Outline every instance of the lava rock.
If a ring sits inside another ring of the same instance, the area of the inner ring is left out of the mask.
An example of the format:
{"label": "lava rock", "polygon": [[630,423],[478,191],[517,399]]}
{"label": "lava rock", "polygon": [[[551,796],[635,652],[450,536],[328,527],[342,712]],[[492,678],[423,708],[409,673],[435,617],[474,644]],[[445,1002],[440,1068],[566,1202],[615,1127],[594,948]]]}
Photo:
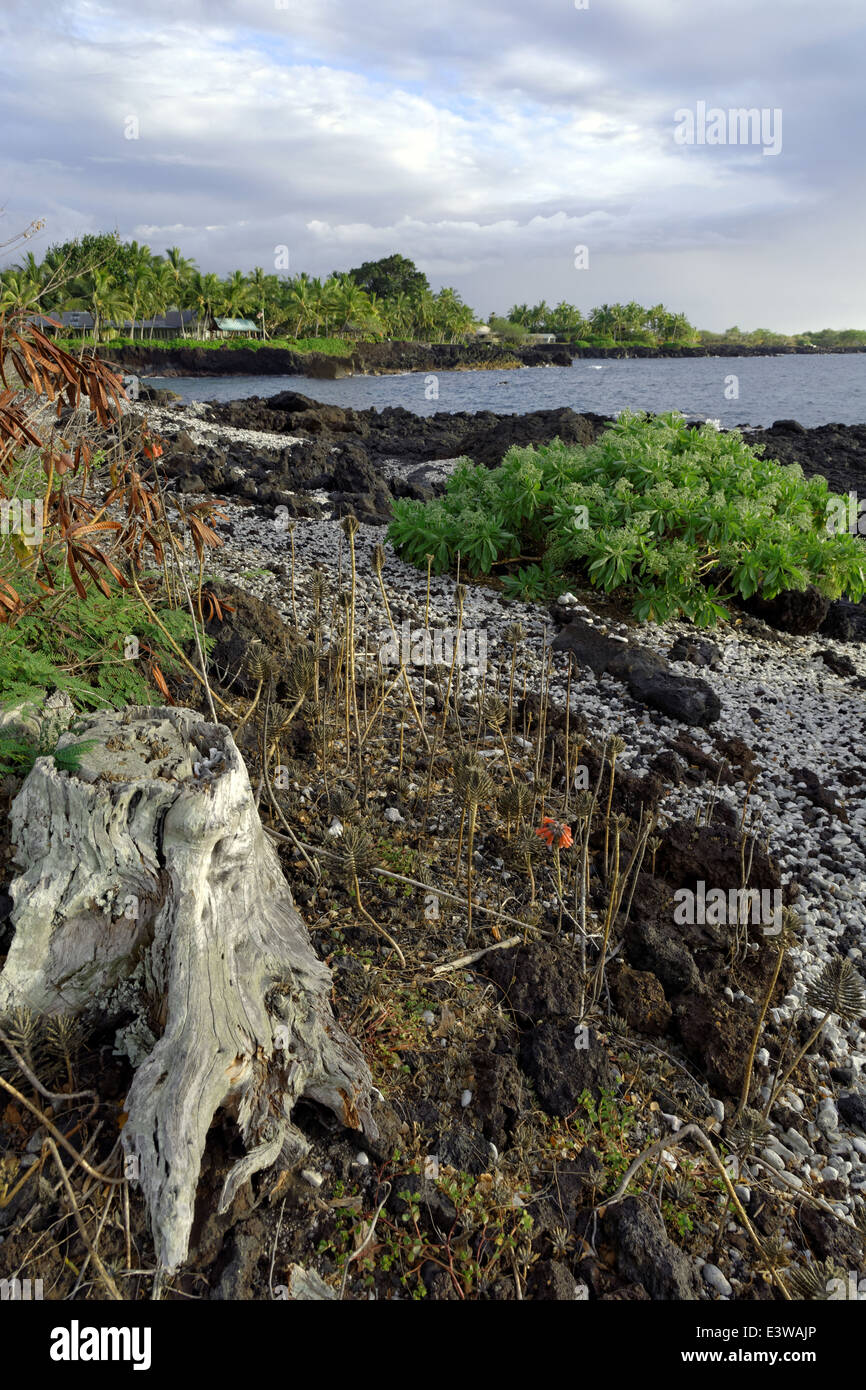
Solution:
{"label": "lava rock", "polygon": [[680,722],[705,727],[718,719],[721,709],[720,700],[708,684],[698,678],[682,676],[672,670],[664,658],[649,649],[632,642],[624,644],[607,637],[591,624],[577,617],[557,635],[552,644],[554,650],[572,651],[578,664],[588,666],[596,676],[607,674],[623,681],[634,698]]}
{"label": "lava rock", "polygon": [[603,1237],[613,1248],[617,1272],[623,1279],[642,1285],[653,1300],[698,1300],[701,1292],[699,1277],[691,1261],[669,1238],[662,1221],[654,1210],[633,1195],[620,1202],[608,1207],[602,1222]]}
{"label": "lava rock", "polygon": [[478,1051],[471,1060],[475,1081],[474,1107],[485,1137],[501,1150],[507,1146],[519,1117],[524,1110],[525,1083],[514,1057],[510,1055]]}
{"label": "lava rock", "polygon": [[625,950],[629,963],[639,972],[650,973],[660,981],[665,993],[669,998],[699,985],[700,977],[694,958],[674,925],[636,917],[627,926],[625,940]]}
{"label": "lava rock", "polygon": [[828,616],[830,600],[813,585],[809,585],[804,591],[784,590],[770,601],[754,597],[745,604],[746,609],[772,626],[795,635],[809,635],[818,631]]}
{"label": "lava rock", "polygon": [[796,787],[797,783],[803,782],[805,787],[797,787],[798,794],[809,800],[812,804],[847,823],[848,817],[844,807],[840,803],[832,790],[824,786],[815,772],[806,768],[792,768],[789,775],[791,783]]}
{"label": "lava rock", "polygon": [[839,1097],[837,1103],[838,1113],[846,1123],[857,1126],[866,1133],[866,1096],[859,1092],[850,1092]]}
{"label": "lava rock", "polygon": [[861,642],[866,640],[866,605],[839,599],[831,603],[826,617],[819,630],[821,636],[847,642]]}
{"label": "lava rock", "polygon": [[526,1297],[534,1300],[549,1301],[576,1301],[578,1297],[575,1278],[561,1262],[549,1260],[539,1260],[531,1267],[527,1280]]}
{"label": "lava rock", "polygon": [[532,1082],[541,1105],[550,1115],[565,1116],[574,1111],[583,1092],[588,1091],[598,1100],[602,1088],[613,1084],[613,1073],[604,1048],[596,1032],[588,1029],[588,1047],[576,1046],[578,1038],[572,1023],[545,1022],[529,1030],[520,1040],[520,1066]]}
{"label": "lava rock", "polygon": [[817,652],[817,658],[823,661],[831,672],[842,677],[849,677],[858,675],[857,670],[851,658],[844,655],[838,655],[828,650]]}
{"label": "lava rock", "polygon": [[220,584],[215,587],[221,602],[225,600],[222,623],[213,614],[205,627],[207,635],[215,639],[210,658],[211,669],[227,681],[234,679],[233,689],[246,696],[254,695],[257,683],[246,670],[246,660],[252,644],[257,641],[276,662],[278,672],[285,663],[289,632],[278,612],[270,605],[247,591],[234,586]]}
{"label": "lava rock", "polygon": [[843,1270],[862,1268],[863,1252],[863,1238],[861,1233],[832,1214],[803,1201],[798,1210],[798,1223],[813,1253],[818,1259],[831,1261]]}
{"label": "lava rock", "polygon": [[689,1055],[700,1067],[710,1087],[727,1096],[739,1096],[742,1084],[744,1067],[752,1037],[754,1022],[751,1011],[744,1011],[740,1004],[731,1006],[724,998],[715,998],[705,987],[681,995],[675,1000],[673,1008],[680,1036]]}
{"label": "lava rock", "polygon": [[648,1036],[661,1036],[667,1032],[672,1016],[672,1011],[665,997],[661,983],[651,972],[634,970],[623,962],[613,961],[608,969],[607,978],[612,1000],[617,1011],[633,1029]]}
{"label": "lava rock", "polygon": [[716,668],[722,666],[722,657],[717,646],[709,641],[692,637],[679,636],[669,652],[669,659],[673,661],[684,661],[700,667]]}
{"label": "lava rock", "polygon": [[502,993],[503,1001],[520,1024],[529,1025],[554,1018],[568,1019],[576,1015],[580,1007],[581,987],[579,972],[564,954],[542,942],[529,948],[521,947],[491,953],[479,967],[478,973],[494,982]]}

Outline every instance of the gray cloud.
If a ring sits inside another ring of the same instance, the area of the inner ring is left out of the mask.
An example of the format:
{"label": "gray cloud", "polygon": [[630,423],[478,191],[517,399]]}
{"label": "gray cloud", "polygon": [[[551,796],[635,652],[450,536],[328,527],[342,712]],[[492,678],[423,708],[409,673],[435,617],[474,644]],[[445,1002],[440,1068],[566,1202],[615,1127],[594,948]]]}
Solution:
{"label": "gray cloud", "polygon": [[[777,326],[784,329],[866,323],[866,294],[859,268],[864,202],[861,162],[866,126],[861,95],[864,37],[860,0],[766,0],[697,7],[692,0],[591,0],[587,11],[561,0],[459,0],[424,7],[399,0],[287,0],[138,0],[134,7],[111,0],[5,0],[0,22],[4,77],[0,94],[2,129],[16,131],[0,158],[0,200],[10,232],[43,215],[42,246],[71,234],[113,226],[158,250],[175,242],[210,270],[272,265],[275,245],[289,245],[293,268],[322,273],[395,249],[414,257],[436,283],[453,283],[482,314],[522,299],[569,299],[586,307],[610,299],[666,300],[706,326]],[[675,111],[708,106],[782,108],[784,145],[776,158],[743,146],[681,147],[673,139]],[[590,271],[573,269],[575,244],[590,246]]]}

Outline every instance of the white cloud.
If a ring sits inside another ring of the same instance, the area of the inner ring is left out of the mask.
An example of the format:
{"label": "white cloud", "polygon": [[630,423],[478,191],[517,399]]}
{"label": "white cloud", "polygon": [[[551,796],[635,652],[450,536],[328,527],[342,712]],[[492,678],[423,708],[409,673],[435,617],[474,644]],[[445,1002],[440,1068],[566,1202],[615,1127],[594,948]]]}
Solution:
{"label": "white cloud", "polygon": [[[781,323],[794,315],[790,278],[806,217],[818,248],[832,221],[834,246],[852,247],[863,219],[859,163],[863,127],[856,42],[861,0],[825,0],[818,20],[810,0],[738,0],[698,10],[690,0],[619,0],[576,12],[565,0],[459,0],[421,7],[398,1],[292,0],[285,9],[268,0],[41,0],[5,0],[0,30],[8,79],[0,93],[0,122],[21,132],[0,157],[0,198],[10,226],[47,214],[46,241],[111,225],[158,248],[176,243],[210,270],[269,263],[275,245],[289,244],[293,268],[320,273],[396,249],[413,257],[435,280],[450,276],[470,301],[495,294],[502,305],[523,297],[661,298],[660,284],[675,284],[686,312],[715,298],[721,318]],[[672,142],[673,112],[700,99],[726,105],[784,105],[784,154],[770,161],[751,148],[681,149]],[[814,248],[809,273],[809,303],[827,286],[827,316],[866,316],[861,279],[849,265],[847,293],[840,293],[838,249],[831,269]],[[571,254],[576,241],[590,244],[593,272],[576,283]],[[768,249],[760,275],[749,269],[760,246]],[[125,139],[130,115],[138,120],[137,139]],[[620,288],[604,277],[616,266]]]}

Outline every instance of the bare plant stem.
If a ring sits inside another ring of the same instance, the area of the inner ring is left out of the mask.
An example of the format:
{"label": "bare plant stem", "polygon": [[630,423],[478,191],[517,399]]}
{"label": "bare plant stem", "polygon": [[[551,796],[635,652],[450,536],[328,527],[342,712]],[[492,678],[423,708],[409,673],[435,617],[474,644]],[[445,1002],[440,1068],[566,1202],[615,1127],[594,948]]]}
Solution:
{"label": "bare plant stem", "polygon": [[734,1119],[735,1125],[740,1118],[747,1104],[755,1056],[764,1022],[778,979],[786,949],[786,941],[783,934],[780,942],[773,974],[767,990],[755,1028],[751,1045],[746,1064],[742,1089],[738,1106]]}

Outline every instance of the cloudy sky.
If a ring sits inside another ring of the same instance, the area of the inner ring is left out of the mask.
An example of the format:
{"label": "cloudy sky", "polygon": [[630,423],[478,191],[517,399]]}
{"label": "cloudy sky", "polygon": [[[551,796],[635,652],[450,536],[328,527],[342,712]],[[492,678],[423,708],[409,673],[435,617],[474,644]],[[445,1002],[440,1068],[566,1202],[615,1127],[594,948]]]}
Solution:
{"label": "cloudy sky", "polygon": [[[176,243],[204,269],[274,268],[275,247],[288,246],[291,270],[323,274],[398,250],[416,261],[434,285],[453,284],[483,317],[516,301],[567,300],[585,309],[605,301],[665,302],[704,327],[866,327],[866,278],[863,274],[866,14],[860,0],[405,0],[0,0],[0,197],[2,241],[37,217],[46,218],[34,252],[71,235],[115,228],[159,251]],[[728,111],[766,108],[779,152],[765,155],[762,143],[735,143]],[[725,114],[720,143],[683,143],[686,111],[697,114],[700,102]],[[575,247],[588,247],[588,269],[575,269]]]}

